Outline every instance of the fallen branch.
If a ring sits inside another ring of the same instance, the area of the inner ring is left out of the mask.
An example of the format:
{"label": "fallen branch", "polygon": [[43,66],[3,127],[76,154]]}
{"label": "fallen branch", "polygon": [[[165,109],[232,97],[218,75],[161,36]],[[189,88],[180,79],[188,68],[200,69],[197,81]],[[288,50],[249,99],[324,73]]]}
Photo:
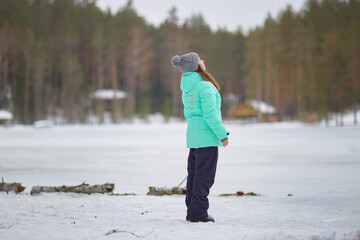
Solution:
{"label": "fallen branch", "polygon": [[118,193],[110,193],[109,196],[136,196],[136,194],[134,193],[120,193],[122,194]]}
{"label": "fallen branch", "polygon": [[227,196],[260,196],[262,195],[252,192],[245,193],[242,191],[237,191],[236,193],[228,194],[220,194],[218,195],[222,197]]}
{"label": "fallen branch", "polygon": [[109,235],[115,233],[128,233],[133,235],[138,238],[144,238],[151,234],[152,232],[152,231],[145,235],[138,235],[132,232],[120,230],[119,229],[116,229],[112,230],[106,233],[105,235]]}
{"label": "fallen branch", "polygon": [[5,183],[2,177],[2,182],[0,184],[0,191],[3,191],[8,193],[10,191],[14,191],[15,193],[19,193],[23,191],[24,191],[25,187],[20,184],[22,183]]}
{"label": "fallen branch", "polygon": [[57,187],[41,186],[34,186],[31,191],[30,193],[31,195],[38,194],[42,192],[63,192],[84,193],[88,194],[95,193],[110,193],[112,192],[114,188],[114,184],[108,183],[101,185],[93,185],[85,184],[85,182],[77,186],[65,186],[65,185]]}
{"label": "fallen branch", "polygon": [[165,188],[149,187],[149,193],[148,191],[147,195],[153,195],[157,196],[170,195],[176,194],[181,195],[185,195],[186,193],[186,188],[181,188],[177,187],[171,188]]}

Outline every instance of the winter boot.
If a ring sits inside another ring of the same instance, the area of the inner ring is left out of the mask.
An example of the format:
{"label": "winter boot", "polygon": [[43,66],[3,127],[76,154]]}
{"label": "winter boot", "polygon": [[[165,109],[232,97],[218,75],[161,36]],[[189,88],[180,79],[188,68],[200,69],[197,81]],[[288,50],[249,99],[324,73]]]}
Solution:
{"label": "winter boot", "polygon": [[190,222],[215,222],[214,218],[210,215],[207,215],[209,216],[204,219],[197,221],[190,220]]}

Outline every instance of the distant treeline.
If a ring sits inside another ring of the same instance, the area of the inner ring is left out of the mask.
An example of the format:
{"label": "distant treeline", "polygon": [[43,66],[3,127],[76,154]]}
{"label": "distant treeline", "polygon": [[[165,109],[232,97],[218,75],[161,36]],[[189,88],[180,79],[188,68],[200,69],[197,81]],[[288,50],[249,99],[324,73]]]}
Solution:
{"label": "distant treeline", "polygon": [[[7,109],[13,112],[17,123],[27,123],[51,117],[59,117],[65,123],[75,123],[88,122],[91,116],[99,116],[100,122],[105,112],[109,112],[114,122],[131,119],[137,114],[141,117],[154,112],[161,112],[168,117],[183,117],[179,84],[181,75],[178,70],[171,66],[170,60],[173,55],[195,50],[204,59],[208,70],[220,83],[225,118],[229,109],[248,99],[257,99],[276,106],[279,120],[302,119],[309,115],[325,118],[331,112],[341,113],[350,108],[356,111],[356,103],[360,101],[360,0],[308,0],[300,12],[296,12],[289,6],[276,17],[268,16],[263,25],[251,30],[246,34],[241,31],[231,32],[225,29],[212,31],[201,14],[193,15],[180,25],[176,8],[170,9],[167,19],[158,27],[149,24],[139,16],[130,1],[115,14],[100,10],[92,0],[0,0],[0,109]],[[96,101],[90,96],[97,89],[120,89],[127,93],[126,99],[119,101]]]}

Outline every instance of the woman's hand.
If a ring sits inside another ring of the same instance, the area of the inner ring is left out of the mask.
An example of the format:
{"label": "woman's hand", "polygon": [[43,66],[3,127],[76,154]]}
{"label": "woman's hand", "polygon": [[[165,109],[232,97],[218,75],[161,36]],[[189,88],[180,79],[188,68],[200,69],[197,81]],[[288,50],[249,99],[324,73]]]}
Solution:
{"label": "woman's hand", "polygon": [[225,147],[227,146],[229,142],[227,138],[226,140],[222,142],[224,148]]}

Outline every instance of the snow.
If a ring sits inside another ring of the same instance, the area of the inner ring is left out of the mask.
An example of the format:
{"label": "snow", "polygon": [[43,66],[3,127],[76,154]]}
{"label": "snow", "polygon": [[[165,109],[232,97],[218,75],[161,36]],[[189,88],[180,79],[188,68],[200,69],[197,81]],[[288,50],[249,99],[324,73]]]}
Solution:
{"label": "snow", "polygon": [[9,120],[13,119],[13,114],[11,112],[4,110],[0,110],[0,120]]}
{"label": "snow", "polygon": [[[344,114],[343,115],[343,124],[347,126],[351,126],[354,125],[354,113],[353,111],[349,111]],[[341,119],[340,118],[340,114],[330,114],[330,119],[328,123],[328,126],[336,126],[336,116],[338,116],[338,123],[340,124]],[[356,112],[357,119],[357,123],[359,126],[360,122],[360,110]],[[321,123],[322,126],[326,126],[326,122],[324,119]]]}
{"label": "snow", "polygon": [[95,91],[92,96],[94,97],[92,98],[105,99],[110,99],[110,100],[115,98],[116,99],[122,99],[126,97],[126,93],[122,91],[118,90],[108,89],[102,89]]}
{"label": "snow", "polygon": [[148,115],[147,120],[151,123],[155,123],[159,124],[160,123],[164,123],[165,121],[165,116],[164,118],[163,114],[159,113],[155,113],[155,114]]}
{"label": "snow", "polygon": [[[297,123],[253,124],[243,125],[228,124],[230,142],[228,148],[221,148],[215,185],[211,188],[209,213],[215,218],[216,223],[190,223],[185,220],[184,196],[168,196],[158,197],[146,195],[148,186],[177,186],[186,175],[186,160],[188,151],[185,147],[186,124],[180,122],[168,124],[133,124],[94,126],[56,126],[52,128],[37,128],[21,126],[0,129],[0,176],[7,182],[20,182],[28,188],[21,194],[0,192],[0,239],[20,240],[25,239],[138,239],[133,234],[149,239],[164,239],[168,240],[183,239],[307,239],[311,240],[344,239],[351,240],[360,239],[360,188],[358,182],[358,175],[360,168],[360,127],[327,128],[320,125],[308,125]],[[33,185],[78,185],[84,181],[91,184],[115,183],[115,193],[135,193],[137,196],[121,196],[51,193],[32,196],[28,193]],[[263,195],[259,197],[218,197],[219,193],[233,193],[239,190],[252,191]],[[104,235],[114,229],[120,232]]]}
{"label": "snow", "polygon": [[41,128],[52,127],[54,126],[54,122],[49,120],[37,120],[39,121],[35,121],[33,124],[35,128]]}
{"label": "snow", "polygon": [[264,102],[256,100],[250,100],[249,103],[252,107],[264,114],[272,114],[276,113],[276,108]]}

